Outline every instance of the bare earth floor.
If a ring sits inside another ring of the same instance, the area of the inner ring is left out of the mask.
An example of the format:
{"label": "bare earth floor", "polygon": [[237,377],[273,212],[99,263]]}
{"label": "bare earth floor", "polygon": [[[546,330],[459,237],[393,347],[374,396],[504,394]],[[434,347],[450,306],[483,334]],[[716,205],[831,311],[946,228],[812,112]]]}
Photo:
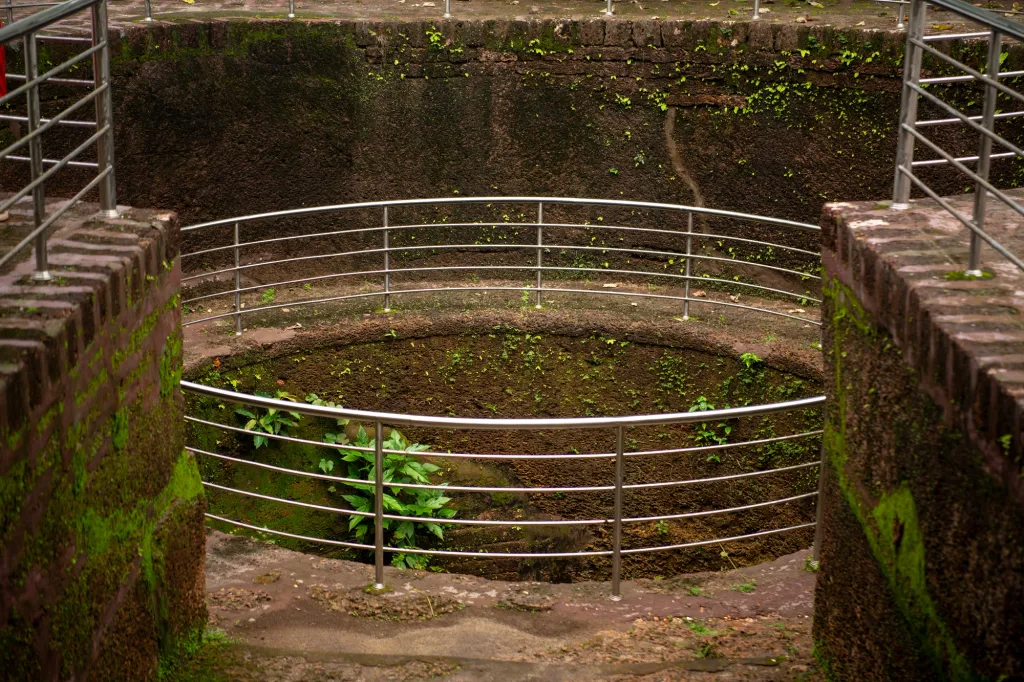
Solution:
{"label": "bare earth floor", "polygon": [[[879,29],[896,29],[897,5],[866,0],[824,0],[815,4],[792,0],[760,0],[762,21],[773,23],[805,23],[810,25],[857,26]],[[444,0],[295,0],[296,19],[310,21],[332,19],[409,20],[413,21],[440,20],[444,10]],[[606,7],[605,0],[451,0],[451,12],[454,19],[537,19],[603,17]],[[753,0],[726,0],[720,3],[704,0],[614,0],[615,16],[628,19],[704,19],[720,21],[745,21],[752,16]],[[289,0],[151,0],[152,14],[156,21],[184,22],[220,18],[286,18]],[[114,0],[111,4],[111,18],[117,26],[122,27],[144,20],[144,0]],[[933,17],[942,23],[960,24],[954,15],[936,10]],[[1010,9],[1014,4],[1012,0],[995,0],[986,7]]]}
{"label": "bare earth floor", "polygon": [[371,565],[322,558],[210,530],[207,542],[207,592],[212,624],[226,632],[232,643],[206,647],[188,670],[174,676],[182,680],[268,681],[461,680],[514,682],[518,680],[586,681],[751,680],[823,680],[812,659],[811,620],[815,575],[804,568],[810,552],[800,551],[771,563],[729,571],[622,583],[623,600],[612,602],[607,583],[556,584],[494,581],[469,576],[386,568],[385,579],[391,591],[377,596],[364,591],[372,580]]}

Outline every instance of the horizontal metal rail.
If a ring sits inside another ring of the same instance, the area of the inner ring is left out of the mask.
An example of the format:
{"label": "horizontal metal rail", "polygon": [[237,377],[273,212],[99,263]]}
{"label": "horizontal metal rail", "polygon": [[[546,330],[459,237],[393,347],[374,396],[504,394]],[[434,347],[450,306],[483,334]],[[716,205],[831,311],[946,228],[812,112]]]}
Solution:
{"label": "horizontal metal rail", "polygon": [[[407,456],[473,459],[516,460],[527,458],[531,460],[563,460],[610,459],[615,457],[617,453],[602,453],[530,454],[465,453],[440,452],[428,450],[411,452],[383,448],[384,454],[398,454]],[[673,454],[706,453],[727,450],[747,446],[759,445],[821,435],[823,431],[819,429],[800,433],[738,442],[691,447],[625,452],[625,457]],[[271,440],[309,445],[335,450],[341,449],[365,452],[373,452],[373,448],[298,438],[283,434],[261,433],[260,435]],[[223,424],[186,415],[184,421],[212,427],[222,430],[252,436],[254,432],[240,427]]]}
{"label": "horizontal metal rail", "polygon": [[[445,525],[494,526],[505,527],[536,526],[541,527],[571,525],[581,526],[592,525],[606,525],[614,523],[614,518],[584,519],[511,519],[499,520],[491,519],[419,517],[389,514],[384,514],[383,519]],[[818,496],[817,491],[763,502],[733,507],[648,517],[624,517],[621,521],[625,523],[652,522],[702,517],[761,509]],[[229,493],[325,512],[367,518],[374,517],[373,513],[350,509],[303,502],[230,487],[215,483],[203,481],[204,487]],[[371,485],[373,481],[367,481],[366,485]]]}
{"label": "horizontal metal rail", "polygon": [[561,197],[493,197],[457,197],[378,201],[310,207],[254,214],[206,222],[182,228],[183,233],[219,226],[226,226],[259,220],[317,214],[347,210],[441,205],[452,204],[542,204],[587,206],[607,206],[664,210],[730,218],[773,225],[789,227],[812,231],[821,231],[819,226],[784,219],[710,208],[660,203],[623,200]]}
{"label": "horizontal metal rail", "polygon": [[[507,558],[511,559],[556,558],[563,558],[567,559],[592,556],[612,556],[616,550],[606,550],[567,552],[528,553],[510,552],[474,552],[447,550],[412,548],[402,548],[383,546],[383,552],[411,554],[476,558]],[[726,537],[656,547],[620,549],[622,555],[628,554],[681,549],[712,545],[722,545],[726,543],[814,527],[815,523],[811,522],[782,528]],[[374,546],[370,545],[318,538],[285,532],[234,520],[221,516],[207,513],[206,518],[263,533],[309,542],[367,550],[373,550]]]}
{"label": "horizontal metal rail", "polygon": [[[554,223],[548,222],[538,223],[485,221],[481,222],[471,222],[403,224],[358,228],[303,234],[244,242],[200,250],[182,254],[183,258],[258,246],[311,239],[388,231],[392,232],[413,229],[433,229],[458,227],[521,228],[559,228],[641,232],[647,234],[660,234],[678,237],[682,232],[678,230],[586,223]],[[770,247],[816,257],[821,255],[817,252],[776,243],[719,234],[699,233],[702,238],[710,240],[724,240]],[[396,246],[395,251],[402,250]]]}
{"label": "horizontal metal rail", "polygon": [[447,429],[498,430],[587,429],[694,423],[717,421],[818,407],[824,405],[824,396],[818,396],[774,403],[704,411],[606,417],[557,418],[469,418],[417,415],[352,409],[286,401],[250,394],[241,393],[187,381],[181,381],[182,390],[188,393],[238,404],[333,419],[347,419],[365,422]]}
{"label": "horizontal metal rail", "polygon": [[[385,486],[395,490],[410,489],[476,493],[490,493],[547,494],[612,491],[616,489],[615,485],[563,487],[515,487],[493,486],[466,486],[443,484],[422,484],[385,482]],[[780,473],[819,466],[820,461],[815,461],[786,467],[706,478],[631,484],[621,485],[622,490],[644,489],[715,483]],[[189,452],[241,464],[307,478],[313,478],[351,485],[371,485],[372,481],[307,472],[234,457],[197,448],[185,447]]]}
{"label": "horizontal metal rail", "polygon": [[[376,248],[297,257],[254,263],[182,277],[182,282],[208,278],[213,276],[291,263],[325,260],[334,258],[351,257],[398,252],[440,251],[459,250],[520,250],[533,251],[537,249],[537,245],[525,244],[435,244],[397,247],[391,248]],[[602,253],[623,253],[635,255],[658,256],[706,261],[748,265],[812,280],[821,280],[820,276],[791,269],[768,265],[752,261],[741,261],[734,259],[696,254],[688,255],[676,252],[637,248],[584,246],[585,245],[545,244],[542,248],[552,250],[579,251]]]}

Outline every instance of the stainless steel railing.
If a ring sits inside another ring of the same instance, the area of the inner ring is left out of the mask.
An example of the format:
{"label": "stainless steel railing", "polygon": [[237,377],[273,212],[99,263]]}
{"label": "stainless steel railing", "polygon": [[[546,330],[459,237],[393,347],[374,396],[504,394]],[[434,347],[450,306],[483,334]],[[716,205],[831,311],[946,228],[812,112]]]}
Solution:
{"label": "stainless steel railing", "polygon": [[[27,236],[0,257],[0,267],[12,260],[25,248],[34,244],[35,258],[35,280],[50,280],[47,261],[47,233],[59,218],[77,202],[94,189],[98,189],[101,211],[106,216],[116,216],[110,65],[106,0],[69,0],[58,4],[40,4],[44,9],[0,29],[0,46],[21,40],[25,74],[7,74],[7,80],[22,83],[0,99],[0,105],[16,106],[24,100],[24,114],[0,114],[0,119],[26,124],[26,133],[0,152],[0,160],[29,164],[30,181],[0,203],[0,212],[5,212],[22,198],[31,195],[34,227]],[[68,167],[95,169],[96,175],[70,199],[46,214],[45,185],[57,172]],[[87,129],[93,132],[71,152],[58,159],[44,158],[43,135],[56,126]],[[42,117],[40,90],[45,85],[89,88],[89,92],[49,118]],[[88,46],[84,50],[40,74],[38,44],[43,41]],[[41,31],[84,10],[91,12],[91,37],[40,35]],[[87,59],[91,60],[92,80],[60,76]],[[91,102],[95,108],[95,121],[71,119],[72,115]],[[94,146],[96,150],[96,161],[75,160],[86,150]],[[13,5],[8,2],[5,9],[10,20],[14,9],[34,5]],[[15,154],[18,149],[28,146],[27,155]]]}
{"label": "stainless steel railing", "polygon": [[[1024,26],[994,13],[959,0],[913,0],[906,44],[893,202],[893,209],[907,208],[912,185],[936,201],[970,231],[970,246],[966,271],[968,275],[980,276],[981,243],[985,242],[1001,255],[1024,271],[1024,262],[985,231],[986,207],[989,196],[996,198],[1024,217],[1024,206],[993,185],[989,179],[992,160],[1024,158],[1024,150],[996,131],[997,124],[1023,116],[1024,95],[1006,84],[1005,79],[1024,76],[1024,71],[1002,71],[1004,39],[1024,41]],[[967,177],[974,185],[974,212],[969,216],[958,210],[936,192],[915,172],[919,167],[951,166]],[[978,155],[955,157],[921,130],[945,126],[966,126],[980,135]],[[980,26],[982,30],[956,34],[924,35],[927,26],[926,11],[930,4],[954,13],[969,22]],[[984,96],[980,113],[966,112],[939,96],[931,86],[965,84],[983,86]],[[937,42],[964,39],[988,41],[986,64],[981,68],[973,68],[936,47]],[[922,78],[922,61],[925,54],[958,74]],[[949,118],[920,119],[917,111],[920,99]],[[934,153],[936,157],[925,160],[915,160],[915,144]],[[1000,111],[1007,103],[1017,110]],[[993,143],[999,147],[994,153]]]}
{"label": "stainless steel railing", "polygon": [[[824,404],[824,396],[762,405],[711,411],[595,418],[496,419],[436,417],[326,407],[262,397],[183,381],[181,385],[185,393],[237,404],[333,419],[346,419],[373,424],[375,437],[371,449],[345,445],[345,449],[375,453],[374,480],[357,479],[286,468],[187,445],[185,449],[197,456],[272,471],[280,474],[350,485],[375,485],[374,513],[287,499],[204,481],[207,488],[288,505],[344,515],[374,518],[374,545],[335,539],[300,535],[254,525],[208,512],[210,519],[243,528],[304,541],[375,552],[375,587],[384,587],[384,553],[396,553],[485,558],[560,558],[612,556],[612,599],[620,599],[621,556],[631,554],[675,550],[723,543],[814,527],[815,521],[710,539],[668,545],[622,548],[622,524],[693,518],[767,508],[816,497],[813,491],[755,503],[691,512],[675,512],[639,517],[623,516],[623,495],[633,491],[641,492],[654,488],[722,483],[820,467],[818,459],[794,465],[705,478],[624,483],[625,458],[667,454],[707,453],[778,441],[820,437],[822,430],[813,430],[777,437],[719,445],[625,452],[623,430],[635,426],[681,424],[747,418],[776,413],[817,408]],[[499,487],[396,483],[384,480],[384,456],[390,453],[423,457],[521,460],[542,458],[566,460],[614,459],[613,481],[589,486],[543,487]],[[383,489],[388,488],[439,490],[452,492],[553,494],[614,492],[612,518],[553,520],[439,519],[383,513]],[[519,526],[611,525],[613,529],[613,549],[566,552],[494,552],[396,547],[383,544],[384,520],[466,525]],[[613,429],[616,446],[615,453],[505,455],[470,453],[392,451],[383,448],[383,427],[400,425],[465,430],[504,430]],[[251,435],[251,431],[187,415],[185,420],[224,431]],[[338,445],[275,434],[265,434],[270,439],[337,449]]]}
{"label": "stainless steel railing", "polygon": [[[233,316],[237,334],[242,334],[242,317],[282,308],[379,297],[387,313],[395,296],[447,292],[515,291],[534,296],[534,307],[541,308],[544,295],[589,294],[680,301],[682,318],[688,320],[692,304],[752,310],[816,325],[820,322],[792,309],[740,303],[739,298],[698,296],[690,289],[696,283],[727,288],[755,296],[766,295],[809,304],[821,303],[818,292],[806,289],[805,282],[819,283],[817,251],[736,233],[735,225],[781,228],[791,233],[815,233],[819,227],[794,221],[707,208],[649,202],[553,197],[455,197],[451,198],[368,202],[287,210],[214,221],[182,228],[185,238],[220,239],[221,245],[183,252],[184,286],[202,283],[232,287],[182,299],[186,305],[217,299],[229,299],[230,309],[186,321],[186,326]],[[393,236],[419,230],[428,240],[435,229],[498,227],[532,231],[530,243],[435,243],[423,240],[395,246]],[[347,278],[376,280],[371,290],[244,307],[241,298],[259,292]],[[493,206],[520,207],[519,216],[535,215],[535,219],[422,222],[395,222],[397,210],[480,207],[493,212]],[[551,276],[562,272],[598,276],[626,276],[681,285],[681,289],[664,292],[569,288],[552,285]],[[394,288],[395,278],[403,274],[434,277],[443,274],[464,275],[471,270],[511,275],[532,271],[536,284],[484,284]],[[396,255],[481,251],[503,251],[502,263],[401,267],[393,263]],[[294,226],[295,234],[244,241],[242,228],[267,230],[267,224],[310,218],[341,220],[345,215],[363,218],[357,227],[311,231]],[[654,259],[661,269],[586,267],[547,264],[551,251]],[[306,277],[254,282],[242,287],[242,277],[269,272],[272,277],[280,266],[299,262],[312,266],[326,262],[373,263],[377,266],[347,268]],[[321,251],[288,258],[275,257],[275,250],[321,239],[358,236],[379,238],[381,243],[335,251]],[[639,238],[686,238],[684,250],[646,246],[611,246],[586,240],[572,243],[574,230],[605,234],[617,239],[627,235]],[[649,211],[658,220],[675,220],[675,229],[605,223],[595,210]],[[782,264],[739,259],[726,244],[767,250],[791,258]],[[751,276],[727,278],[696,270],[699,265],[723,268],[743,267],[771,278],[760,282]],[[694,216],[701,220],[717,219],[734,233],[694,231]],[[584,210],[590,219],[551,220],[550,211],[556,208],[565,211]],[[694,250],[694,239],[723,243],[724,253]],[[194,265],[198,257],[229,259],[224,265],[205,269]],[[665,262],[680,263],[679,272],[669,271]],[[557,230],[562,240],[550,241],[551,230]],[[519,254],[527,261],[509,262]],[[380,221],[369,216],[376,211]]]}
{"label": "stainless steel railing", "polygon": [[[821,300],[802,286],[817,281],[818,252],[782,243],[787,235],[814,237],[815,225],[721,210],[646,202],[545,197],[452,198],[373,202],[298,209],[220,220],[183,228],[185,244],[199,243],[202,247],[184,251],[184,305],[201,307],[185,324],[211,325],[231,319],[236,333],[243,333],[242,316],[258,316],[288,308],[364,299],[379,300],[387,313],[396,297],[488,292],[520,292],[529,305],[541,307],[550,296],[628,296],[656,300],[690,318],[691,306],[725,306],[793,320],[801,327],[820,324],[814,316],[791,302],[810,308]],[[819,438],[820,428],[732,442],[629,452],[624,445],[624,430],[637,427],[762,418],[766,415],[820,409],[824,396],[711,411],[580,418],[481,419],[378,412],[280,400],[184,381],[181,388],[192,397],[337,420],[347,419],[371,425],[376,436],[372,447],[343,447],[374,453],[376,479],[365,480],[282,467],[188,442],[188,450],[198,457],[290,476],[348,485],[373,485],[376,492],[374,512],[288,499],[206,480],[204,485],[218,492],[341,515],[374,518],[374,544],[285,532],[211,512],[211,520],[286,538],[374,552],[375,584],[384,585],[384,554],[395,552],[459,557],[532,558],[612,557],[612,599],[620,598],[621,556],[718,544],[814,527],[814,520],[692,542],[638,547],[623,547],[623,524],[694,518],[769,508],[812,498],[818,493],[794,491],[776,498],[696,511],[666,509],[655,515],[628,516],[623,513],[623,496],[660,488],[699,485],[725,485],[748,478],[783,475],[819,467],[819,458],[788,465],[698,478],[625,482],[626,465],[631,459],[663,455],[706,455],[779,442]],[[384,521],[438,522],[434,519],[384,513],[382,493],[384,486],[471,493],[612,494],[614,501],[608,517],[560,520],[444,519],[443,524],[493,526],[612,526],[612,549],[513,553],[397,547],[384,544]],[[615,467],[610,479],[583,486],[541,487],[503,487],[384,482],[383,456],[399,452],[383,448],[382,429],[393,426],[455,430],[607,430],[615,434],[615,451],[577,454],[530,453],[400,452],[408,456],[492,460],[611,460]],[[443,243],[431,234],[455,230],[454,238],[497,226],[523,237],[520,243],[450,241]],[[190,409],[186,419],[193,426],[216,429],[215,442],[252,431],[202,417]],[[605,258],[619,257],[625,265],[576,267],[557,264],[571,253],[600,254]],[[326,296],[311,295],[308,286],[359,277],[364,284]],[[634,279],[664,282],[661,290],[608,288],[608,280]],[[259,291],[299,291],[300,299],[260,304]],[[271,440],[335,449],[338,445],[281,434],[265,434]],[[731,245],[770,250],[780,261],[758,262],[758,252],[737,256]],[[444,265],[406,265],[406,258],[441,254],[450,259]],[[465,210],[501,215],[505,221],[449,219]],[[308,276],[280,278],[279,270],[291,266],[322,271]],[[355,238],[377,242],[334,250],[326,247],[334,240]],[[478,281],[477,272],[520,277],[515,283]],[[564,286],[556,275],[585,274],[589,283]],[[697,296],[697,285],[723,288],[720,297]],[[245,240],[245,233],[257,230],[272,237]],[[409,287],[401,283],[408,277],[428,278]],[[623,222],[601,221],[597,211],[618,218]],[[428,211],[439,211],[439,222],[424,220]],[[752,300],[742,303],[730,291],[741,291]],[[298,245],[303,251],[290,258],[283,252]],[[482,251],[495,257],[497,262],[475,259]],[[442,280],[473,274],[473,282]],[[273,279],[256,282],[261,271]],[[652,248],[641,240],[662,240]],[[720,269],[713,278],[705,268]],[[255,280],[243,286],[242,276]],[[303,221],[315,221],[311,231]]]}

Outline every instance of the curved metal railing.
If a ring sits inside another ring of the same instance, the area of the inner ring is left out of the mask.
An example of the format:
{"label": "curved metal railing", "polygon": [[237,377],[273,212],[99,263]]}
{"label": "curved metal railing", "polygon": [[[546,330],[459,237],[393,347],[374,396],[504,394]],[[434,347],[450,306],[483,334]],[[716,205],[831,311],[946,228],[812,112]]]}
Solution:
{"label": "curved metal railing", "polygon": [[[728,211],[648,202],[541,197],[454,198],[372,202],[281,211],[203,223],[183,229],[185,240],[197,248],[186,249],[185,303],[205,307],[185,324],[215,324],[232,317],[240,334],[242,317],[305,305],[372,297],[381,298],[386,311],[396,296],[490,291],[526,293],[537,307],[554,294],[646,297],[681,306],[686,319],[691,305],[726,306],[791,319],[805,326],[819,324],[812,314],[792,306],[794,298],[808,308],[821,300],[805,284],[817,281],[818,255],[806,245],[784,245],[788,237],[814,237],[815,225]],[[374,426],[371,446],[343,445],[344,449],[373,453],[375,478],[366,480],[281,466],[188,443],[188,450],[198,457],[277,474],[344,485],[373,485],[374,512],[289,499],[206,480],[208,489],[294,507],[374,520],[374,544],[304,535],[263,527],[219,514],[208,514],[213,520],[282,537],[375,552],[375,583],[382,585],[385,552],[461,557],[538,558],[612,557],[612,597],[620,595],[621,556],[711,545],[811,528],[814,520],[690,542],[624,548],[622,525],[695,518],[767,509],[814,498],[816,491],[793,491],[772,499],[699,510],[665,509],[662,514],[624,515],[623,496],[657,489],[699,485],[727,485],[742,480],[816,469],[819,457],[780,466],[695,478],[665,477],[625,482],[626,463],[638,457],[729,454],[739,448],[820,438],[818,427],[740,441],[627,452],[623,433],[631,428],[757,419],[770,415],[821,409],[823,396],[714,410],[600,417],[515,419],[453,417],[381,412],[288,401],[183,381],[182,390],[195,398],[335,420],[352,420]],[[384,456],[393,454],[432,458],[498,460],[607,460],[615,465],[611,479],[587,485],[530,487],[397,483],[383,480]],[[385,488],[475,493],[568,494],[613,494],[612,511],[604,518],[558,519],[439,519],[384,513]],[[611,549],[545,552],[495,552],[389,546],[384,541],[384,523],[393,521],[489,526],[612,526]],[[520,432],[597,429],[615,432],[615,452],[531,453],[519,454],[388,450],[384,445],[384,428],[394,426],[451,431],[503,430]],[[359,276],[366,290],[245,307],[242,296],[252,301],[269,288],[291,287],[306,295],[310,283]],[[464,275],[473,271],[529,274],[529,283],[440,281],[440,275]],[[527,244],[470,243],[459,239],[478,230],[493,233],[499,228],[532,240]],[[502,260],[406,267],[402,260],[411,256],[470,258],[481,251]],[[186,420],[197,428],[213,428],[221,436],[252,435],[252,431],[202,417],[190,409]],[[635,286],[633,291],[609,290],[602,278],[624,278],[668,281],[661,291]],[[603,254],[603,267],[574,267],[557,264],[575,252]],[[339,444],[267,432],[268,440],[336,450]],[[306,277],[273,277],[281,268],[297,263],[326,270]],[[589,277],[587,285],[557,286],[554,275],[575,273]],[[345,242],[338,251],[316,241],[363,239],[362,249]],[[505,221],[466,219],[464,209],[501,216]],[[429,277],[429,285],[397,286],[403,276]],[[695,283],[720,286],[717,297],[693,289]],[[242,283],[242,275],[256,277],[269,271],[273,281]],[[732,291],[754,292],[762,297],[742,303]],[[535,220],[527,222],[515,207],[529,206]],[[188,295],[188,288],[219,288],[216,292]],[[303,250],[290,258],[279,252],[297,245]],[[241,239],[246,231],[259,231],[255,238]],[[598,241],[612,235],[615,247]],[[439,238],[452,231],[452,244]],[[525,252],[528,260],[508,263]],[[765,263],[764,248],[775,258]],[[748,252],[728,251],[738,244]],[[396,245],[396,234],[409,237]],[[703,231],[694,231],[695,216]]]}
{"label": "curved metal railing", "polygon": [[[185,306],[229,297],[232,309],[186,320],[187,326],[233,316],[238,334],[242,332],[242,317],[277,309],[380,296],[386,313],[394,296],[448,292],[517,291],[533,294],[536,308],[548,294],[594,294],[681,301],[683,319],[688,319],[693,304],[745,309],[818,325],[800,309],[739,304],[739,293],[774,296],[804,305],[821,303],[817,293],[804,285],[818,282],[819,253],[808,248],[818,240],[805,238],[801,246],[781,244],[778,239],[759,239],[735,228],[753,225],[808,235],[819,231],[816,225],[723,210],[650,202],[544,197],[458,197],[454,198],[367,202],[277,211],[203,223],[181,229],[186,240],[223,242],[183,253],[184,286],[215,283],[234,287],[185,297]],[[283,287],[295,288],[347,278],[375,278],[380,284],[369,290],[245,307],[241,296]],[[532,272],[534,281],[516,286],[503,284],[395,288],[397,278],[403,275],[433,276],[471,271],[504,273]],[[614,275],[681,284],[683,290],[660,293],[603,287],[586,289],[553,286],[551,274],[600,276]],[[497,243],[493,241],[425,243],[438,229],[498,229],[519,231],[530,243]],[[402,267],[395,258],[471,252],[505,251],[500,262]],[[333,266],[318,275],[273,280],[261,275],[294,262],[311,268],[341,259],[361,265],[371,257],[375,265],[337,271]],[[594,213],[594,208],[646,213],[651,227],[615,224]],[[477,205],[499,215],[498,220],[450,220],[450,210]],[[296,219],[336,217],[343,220],[362,220],[342,229],[304,228]],[[404,209],[442,209],[444,218],[425,223],[420,212],[412,222],[395,221],[396,213]],[[378,237],[380,242],[327,251],[319,250],[345,237]],[[604,257],[603,263],[567,264],[557,256],[568,252]],[[771,277],[770,281],[754,281],[750,275],[715,276],[736,265]],[[691,286],[695,282],[737,293],[719,297],[696,295]],[[294,230],[290,235],[243,240],[243,227],[277,234],[281,228]],[[551,211],[584,210],[589,217],[575,221],[551,219]],[[694,216],[703,221],[718,219],[721,228],[710,232],[694,231]],[[305,254],[286,258],[274,257],[279,249],[300,244]],[[744,259],[736,248],[766,248],[768,254]],[[645,259],[662,270],[637,268],[630,259]],[[511,219],[527,213],[508,208],[528,206],[533,221]],[[719,248],[694,249],[694,242],[721,244]],[[672,238],[685,242],[684,249],[671,249]],[[203,256],[215,267],[193,265]],[[260,279],[243,286],[243,275]],[[611,267],[613,256],[624,262],[621,267]],[[618,241],[599,243],[596,234]],[[623,234],[640,241],[625,245]],[[395,237],[411,236],[398,245]],[[591,236],[580,242],[580,231]],[[563,239],[551,241],[552,232]],[[678,272],[667,269],[679,263]]]}

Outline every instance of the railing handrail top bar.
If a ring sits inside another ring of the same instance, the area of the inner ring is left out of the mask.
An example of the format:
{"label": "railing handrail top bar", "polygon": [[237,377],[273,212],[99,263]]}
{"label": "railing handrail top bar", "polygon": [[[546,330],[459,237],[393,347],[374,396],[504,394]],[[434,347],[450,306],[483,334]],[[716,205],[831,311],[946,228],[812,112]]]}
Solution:
{"label": "railing handrail top bar", "polygon": [[[47,8],[28,16],[0,29],[0,45],[34,32],[63,19],[86,8],[106,0],[68,0],[58,5]],[[0,5],[0,9],[6,6]]]}
{"label": "railing handrail top bar", "polygon": [[1024,40],[1024,25],[1001,16],[989,10],[975,6],[963,0],[924,0],[929,4],[939,6],[973,22],[988,26],[1005,35]]}
{"label": "railing handrail top bar", "polygon": [[566,429],[605,428],[684,423],[734,418],[807,408],[823,404],[826,397],[818,396],[776,403],[715,410],[606,417],[554,418],[466,418],[403,414],[311,405],[231,391],[183,380],[180,385],[184,391],[235,403],[335,419],[351,419],[367,422],[380,422],[384,424],[452,429],[461,428],[483,430]]}
{"label": "railing handrail top bar", "polygon": [[475,197],[461,197],[429,198],[364,202],[308,207],[241,216],[202,223],[181,228],[181,232],[189,232],[205,228],[279,217],[314,214],[341,210],[443,204],[502,203],[531,203],[616,206],[681,211],[747,220],[816,231],[821,231],[819,226],[790,220],[710,208],[653,202],[607,199],[594,199],[570,197],[519,196]]}

